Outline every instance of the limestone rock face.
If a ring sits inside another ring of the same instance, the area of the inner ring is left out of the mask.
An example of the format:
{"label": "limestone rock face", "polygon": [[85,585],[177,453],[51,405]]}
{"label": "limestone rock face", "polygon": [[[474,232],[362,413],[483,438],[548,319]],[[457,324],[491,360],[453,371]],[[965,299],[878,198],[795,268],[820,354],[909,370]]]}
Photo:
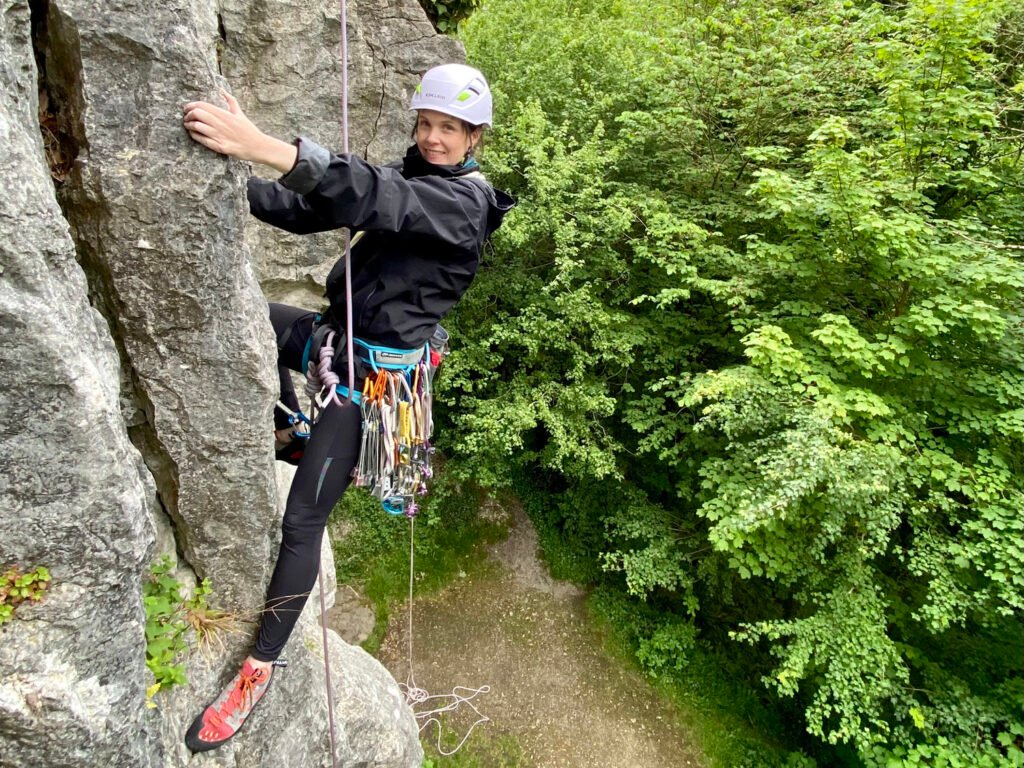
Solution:
{"label": "limestone rock face", "polygon": [[75,260],[74,246],[54,194],[37,119],[37,89],[27,4],[0,1],[0,185],[0,372],[0,574],[15,564],[24,571],[46,565],[54,580],[44,602],[18,606],[16,617],[0,627],[0,766],[151,765],[144,737],[145,659],[141,582],[154,536],[150,521],[154,487],[128,437],[120,414],[118,358],[104,319],[88,304],[86,278]]}
{"label": "limestone rock face", "polygon": [[161,500],[176,524],[185,557],[201,577],[216,573],[218,588],[232,606],[254,608],[260,604],[272,551],[266,532],[274,527],[276,494],[266,426],[275,394],[274,346],[266,306],[240,243],[247,213],[244,203],[245,167],[218,157],[191,141],[181,128],[181,104],[198,95],[208,97],[215,84],[217,22],[213,7],[194,6],[189,0],[167,0],[160,4],[112,4],[104,0],[51,0],[45,39],[46,83],[64,131],[78,147],[73,170],[62,186],[62,200],[84,268],[95,276],[93,290],[130,365],[135,404],[145,417],[136,437],[157,478]]}
{"label": "limestone rock face", "polygon": [[[276,397],[275,344],[251,256],[255,251],[265,289],[316,298],[323,288],[308,289],[337,256],[336,237],[284,238],[249,220],[243,185],[250,169],[193,144],[181,126],[181,105],[198,98],[216,101],[219,87],[232,89],[259,125],[283,137],[302,133],[339,148],[339,7],[333,0],[38,0],[0,0],[0,333],[0,576],[9,567],[50,569],[53,585],[39,603],[23,603],[0,629],[0,768],[83,766],[174,768],[195,762],[239,768],[329,765],[326,690],[316,592],[286,649],[289,667],[276,672],[273,688],[240,736],[216,752],[193,758],[181,740],[190,722],[230,679],[247,651],[278,546],[281,507],[272,456],[269,416]],[[434,63],[462,59],[459,45],[434,33],[415,0],[350,0],[349,9],[351,149],[378,161],[403,152],[411,125],[406,102],[418,75]],[[406,767],[422,761],[415,722],[388,673],[374,659],[329,634],[339,766]],[[152,561],[162,553],[178,561],[175,573],[187,588],[206,576],[213,582],[211,603],[244,621],[217,646],[193,648],[185,663],[189,684],[158,693],[149,709],[142,589]],[[329,542],[324,544],[328,606],[333,596]]]}
{"label": "limestone rock face", "polygon": [[[222,0],[223,70],[244,110],[263,130],[286,141],[303,134],[338,153],[343,149],[342,132],[340,37],[340,4],[335,0],[284,0],[271,4],[242,0]],[[416,0],[350,0],[348,7],[348,102],[349,150],[372,162],[386,162],[401,157],[411,142],[413,118],[407,106],[421,74],[434,65],[466,58],[461,43],[435,33]],[[317,310],[324,304],[322,283],[343,248],[339,232],[297,237],[255,222],[246,232],[258,278],[269,299]],[[256,167],[255,172],[268,178],[277,176],[272,169]]]}

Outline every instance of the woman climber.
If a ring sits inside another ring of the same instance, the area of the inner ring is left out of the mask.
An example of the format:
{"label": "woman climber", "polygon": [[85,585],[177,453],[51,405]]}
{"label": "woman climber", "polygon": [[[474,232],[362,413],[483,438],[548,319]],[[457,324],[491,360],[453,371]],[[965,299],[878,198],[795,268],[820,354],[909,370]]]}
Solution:
{"label": "woman climber", "polygon": [[[415,111],[414,142],[401,161],[375,167],[350,154],[335,155],[304,137],[289,144],[262,133],[244,114],[234,98],[224,92],[227,110],[199,101],[184,105],[184,126],[194,140],[217,153],[267,165],[284,174],[276,182],[253,178],[248,182],[249,209],[259,220],[293,233],[304,234],[346,227],[364,234],[351,252],[353,340],[356,344],[356,382],[369,375],[376,349],[410,360],[419,356],[441,320],[469,287],[479,264],[483,245],[515,201],[483,180],[475,155],[483,130],[492,123],[492,96],[482,73],[462,64],[448,64],[429,69],[413,93],[410,109]],[[282,523],[283,539],[268,590],[256,643],[232,682],[192,724],[185,739],[192,752],[217,748],[236,733],[269,687],[273,671],[317,577],[323,532],[330,512],[350,484],[360,451],[362,414],[355,401],[326,405],[307,435],[297,434],[294,416],[278,407],[275,419],[278,458],[297,464]],[[300,411],[288,370],[303,372],[303,356],[318,329],[328,329],[344,340],[348,302],[342,257],[325,282],[329,307],[321,314],[271,303],[270,316],[278,341],[282,404],[293,413]],[[343,348],[336,369],[349,365]]]}

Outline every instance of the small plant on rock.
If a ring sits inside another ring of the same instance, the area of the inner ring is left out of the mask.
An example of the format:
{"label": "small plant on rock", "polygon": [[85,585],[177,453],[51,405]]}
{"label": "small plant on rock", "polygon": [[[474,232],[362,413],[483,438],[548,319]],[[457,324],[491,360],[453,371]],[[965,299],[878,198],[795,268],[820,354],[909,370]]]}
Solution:
{"label": "small plant on rock", "polygon": [[15,608],[25,601],[38,602],[42,600],[44,594],[51,582],[51,576],[47,568],[40,566],[35,569],[24,573],[16,566],[11,566],[0,577],[0,627],[12,618]]}
{"label": "small plant on rock", "polygon": [[175,564],[166,555],[151,566],[150,575],[143,588],[143,599],[146,615],[147,665],[156,680],[147,690],[147,706],[155,707],[152,698],[158,691],[186,682],[184,664],[178,661],[187,649],[187,633],[191,628],[202,646],[219,639],[222,632],[237,631],[237,618],[209,607],[206,601],[212,590],[208,577],[203,579],[191,597],[186,599],[182,595],[183,585],[170,574]]}
{"label": "small plant on rock", "polygon": [[204,578],[197,587],[192,597],[183,603],[184,617],[186,623],[195,633],[201,648],[215,644],[220,651],[224,651],[223,634],[239,632],[241,621],[236,615],[208,607],[207,598],[212,592],[209,578]]}
{"label": "small plant on rock", "polygon": [[143,588],[143,599],[146,616],[146,662],[156,681],[147,691],[147,698],[153,707],[151,699],[159,690],[186,682],[184,665],[175,661],[186,649],[184,634],[187,628],[182,609],[184,601],[180,591],[182,586],[170,573],[174,566],[169,557],[165,556],[151,566],[150,575]]}

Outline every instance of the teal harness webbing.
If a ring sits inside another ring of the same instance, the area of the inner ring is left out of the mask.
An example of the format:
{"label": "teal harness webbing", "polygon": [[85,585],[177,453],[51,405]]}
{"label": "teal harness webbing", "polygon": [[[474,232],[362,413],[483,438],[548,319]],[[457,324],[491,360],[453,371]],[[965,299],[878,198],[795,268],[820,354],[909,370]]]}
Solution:
{"label": "teal harness webbing", "polygon": [[360,359],[367,363],[376,373],[379,369],[392,370],[398,370],[409,372],[419,363],[428,352],[427,346],[410,350],[406,350],[373,345],[357,337],[353,339],[354,344],[365,350],[367,355],[359,355]]}
{"label": "teal harness webbing", "polygon": [[[415,349],[401,349],[371,344],[359,338],[354,338],[352,342],[366,353],[356,355],[359,359],[369,365],[375,373],[382,369],[410,373],[425,357],[429,357],[429,345]],[[358,404],[362,402],[362,393],[357,390],[353,391],[349,399],[349,386],[339,384],[334,388],[338,394]],[[302,370],[308,370],[315,334],[311,334],[304,348],[302,358]]]}

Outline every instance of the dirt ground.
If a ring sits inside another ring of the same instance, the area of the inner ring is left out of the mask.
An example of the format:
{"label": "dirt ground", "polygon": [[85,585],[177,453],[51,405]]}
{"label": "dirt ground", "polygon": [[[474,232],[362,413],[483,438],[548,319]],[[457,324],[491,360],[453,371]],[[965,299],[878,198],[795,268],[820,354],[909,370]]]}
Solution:
{"label": "dirt ground", "polygon": [[[474,699],[489,721],[476,730],[468,743],[512,737],[523,751],[515,765],[539,768],[579,768],[586,765],[607,768],[672,768],[705,765],[669,706],[659,702],[642,677],[606,656],[585,614],[582,593],[570,584],[553,581],[537,558],[537,536],[522,510],[512,510],[510,537],[491,549],[488,566],[456,583],[436,597],[416,600],[413,607],[413,664],[415,684],[433,694],[449,693],[455,686],[474,688],[489,685],[491,691]],[[409,679],[407,616],[405,609],[394,616],[378,656],[400,682]],[[446,746],[451,748],[474,718],[451,721],[462,732],[447,735]],[[494,767],[514,764],[495,758]]]}

